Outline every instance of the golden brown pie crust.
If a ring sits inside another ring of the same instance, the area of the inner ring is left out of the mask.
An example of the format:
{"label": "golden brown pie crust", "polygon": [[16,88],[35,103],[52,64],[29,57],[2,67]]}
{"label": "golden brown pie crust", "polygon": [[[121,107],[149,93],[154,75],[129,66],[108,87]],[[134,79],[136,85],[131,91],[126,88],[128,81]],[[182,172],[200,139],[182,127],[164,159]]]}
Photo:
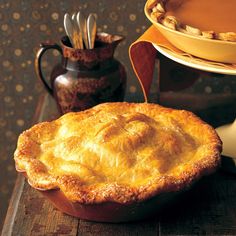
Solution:
{"label": "golden brown pie crust", "polygon": [[148,0],[147,6],[149,10],[150,15],[152,19],[160,23],[168,28],[182,32],[191,35],[209,39],[216,39],[226,41],[236,42],[236,28],[235,24],[236,18],[235,10],[236,6],[236,2],[232,0],[223,1],[221,0],[165,0]]}
{"label": "golden brown pie crust", "polygon": [[85,111],[74,113],[68,113],[54,121],[37,124],[20,135],[14,157],[17,169],[26,173],[29,183],[34,187],[41,190],[60,189],[70,201],[88,204],[107,202],[127,203],[143,201],[161,193],[178,191],[187,187],[199,178],[216,170],[220,163],[221,142],[214,129],[190,112],[165,108],[155,104],[141,103],[127,103],[104,103]]}

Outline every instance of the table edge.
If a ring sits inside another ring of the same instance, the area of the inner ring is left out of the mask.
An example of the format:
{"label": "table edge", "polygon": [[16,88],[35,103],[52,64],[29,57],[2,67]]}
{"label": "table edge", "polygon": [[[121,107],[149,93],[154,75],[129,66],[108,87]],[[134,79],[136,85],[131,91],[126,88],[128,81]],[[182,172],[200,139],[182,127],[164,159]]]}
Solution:
{"label": "table edge", "polygon": [[[16,181],[13,190],[10,200],[8,208],[4,222],[2,230],[1,235],[2,236],[12,235],[12,232],[16,214],[18,209],[18,207],[23,190],[25,182],[25,178],[20,174],[18,172]],[[32,125],[38,122],[43,108],[46,101],[46,96],[45,94],[41,96],[40,96],[37,104],[33,118],[31,123]]]}
{"label": "table edge", "polygon": [[18,174],[17,177],[16,181],[10,201],[9,205],[5,219],[1,236],[12,235],[13,226],[18,207],[23,190],[25,181],[25,179],[22,175]]}

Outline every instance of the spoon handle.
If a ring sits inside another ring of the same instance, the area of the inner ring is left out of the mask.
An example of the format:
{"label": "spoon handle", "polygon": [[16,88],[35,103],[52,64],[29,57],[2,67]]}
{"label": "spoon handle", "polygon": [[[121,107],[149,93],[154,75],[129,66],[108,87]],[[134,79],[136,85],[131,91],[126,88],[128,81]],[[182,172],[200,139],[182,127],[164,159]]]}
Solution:
{"label": "spoon handle", "polygon": [[64,16],[64,25],[65,31],[68,37],[73,48],[75,47],[73,40],[73,27],[72,23],[70,19],[70,16],[67,12]]}
{"label": "spoon handle", "polygon": [[93,49],[94,48],[94,44],[96,35],[96,19],[94,15],[92,14],[91,13],[88,17],[87,21],[87,25],[88,39],[89,49]]}
{"label": "spoon handle", "polygon": [[89,48],[88,41],[88,37],[86,23],[86,19],[83,14],[82,12],[78,12],[77,15],[77,17],[76,17],[78,25],[79,25],[80,31],[82,33],[82,37],[86,48],[88,49]]}
{"label": "spoon handle", "polygon": [[76,17],[76,13],[75,12],[72,16],[73,30],[73,39],[75,46],[76,49],[83,49],[83,43],[82,36],[81,32],[77,23]]}

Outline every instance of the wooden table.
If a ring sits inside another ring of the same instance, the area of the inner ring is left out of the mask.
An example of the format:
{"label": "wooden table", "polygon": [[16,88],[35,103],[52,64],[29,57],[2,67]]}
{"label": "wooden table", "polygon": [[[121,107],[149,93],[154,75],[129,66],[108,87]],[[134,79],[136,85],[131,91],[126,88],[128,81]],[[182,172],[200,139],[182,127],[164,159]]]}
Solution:
{"label": "wooden table", "polygon": [[[216,173],[202,179],[189,190],[181,195],[167,206],[153,218],[138,222],[113,224],[90,222],[78,219],[64,214],[55,209],[42,195],[28,185],[23,176],[19,175],[17,179],[2,232],[2,236],[13,235],[19,236],[32,235],[111,235],[236,235],[236,175],[228,173],[221,169]],[[37,109],[36,116],[36,120],[39,121],[51,119],[57,116],[55,105],[48,96],[41,101],[41,106]]]}

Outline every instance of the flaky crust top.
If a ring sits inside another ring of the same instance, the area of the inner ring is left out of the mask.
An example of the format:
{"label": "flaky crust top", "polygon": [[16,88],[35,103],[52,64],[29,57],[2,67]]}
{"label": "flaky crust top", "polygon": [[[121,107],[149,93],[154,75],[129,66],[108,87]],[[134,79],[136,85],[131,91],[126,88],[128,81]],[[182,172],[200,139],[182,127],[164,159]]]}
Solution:
{"label": "flaky crust top", "polygon": [[18,171],[25,172],[31,185],[37,189],[46,190],[59,188],[70,201],[88,204],[105,202],[109,201],[123,203],[142,201],[161,193],[181,190],[187,187],[202,176],[210,173],[216,170],[220,163],[221,142],[214,129],[202,121],[192,113],[182,110],[168,109],[155,104],[141,103],[104,103],[82,112],[68,113],[53,121],[37,124],[20,135],[14,157]]}

